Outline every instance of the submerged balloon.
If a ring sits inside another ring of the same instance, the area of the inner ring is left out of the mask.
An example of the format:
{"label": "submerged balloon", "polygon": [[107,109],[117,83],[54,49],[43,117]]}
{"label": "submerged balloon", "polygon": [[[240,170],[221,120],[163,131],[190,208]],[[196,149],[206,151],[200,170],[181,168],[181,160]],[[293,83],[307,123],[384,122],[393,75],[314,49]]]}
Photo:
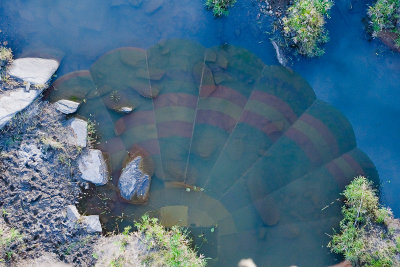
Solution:
{"label": "submerged balloon", "polygon": [[[352,126],[340,112],[328,104],[316,99],[313,89],[298,75],[282,67],[266,65],[247,50],[232,46],[205,48],[199,44],[183,40],[171,40],[162,42],[147,50],[132,48],[116,49],[99,58],[88,71],[82,71],[63,76],[55,82],[49,98],[53,101],[67,98],[86,100],[79,112],[82,116],[95,118],[101,138],[99,147],[109,154],[115,186],[127,155],[138,149],[147,152],[155,169],[147,205],[137,206],[120,202],[113,185],[96,189],[102,194],[109,194],[108,214],[101,217],[107,225],[115,225],[116,219],[122,212],[136,218],[146,212],[151,212],[167,225],[180,224],[191,228],[196,243],[207,256],[214,258],[209,262],[218,266],[233,266],[242,258],[252,257],[259,266],[297,265],[314,266],[331,265],[334,261],[324,246],[327,242],[326,233],[339,222],[340,203],[336,201],[341,191],[356,175],[364,175],[374,180],[379,179],[374,165],[364,153],[357,148]],[[102,212],[94,197],[86,199],[88,212]],[[128,114],[120,113],[121,107],[130,107],[134,110]]]}

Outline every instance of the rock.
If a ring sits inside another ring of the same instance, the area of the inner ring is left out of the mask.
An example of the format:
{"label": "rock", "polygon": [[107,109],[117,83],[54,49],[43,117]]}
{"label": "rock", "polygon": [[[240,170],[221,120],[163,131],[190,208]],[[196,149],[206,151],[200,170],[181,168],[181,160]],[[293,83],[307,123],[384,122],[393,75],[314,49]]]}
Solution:
{"label": "rock", "polygon": [[122,113],[128,114],[132,112],[134,109],[133,107],[122,107],[118,109],[115,111]]}
{"label": "rock", "polygon": [[67,213],[66,211],[67,218],[70,222],[74,223],[78,221],[81,217],[81,216],[78,211],[76,207],[77,206],[72,205],[68,205],[67,208]]}
{"label": "rock", "polygon": [[271,226],[275,225],[279,222],[280,218],[280,211],[275,201],[272,197],[268,196],[267,195],[264,199],[256,201],[254,204],[261,217],[263,221],[266,225]]}
{"label": "rock", "polygon": [[228,65],[228,60],[224,55],[220,54],[218,54],[217,61],[216,60],[217,65],[223,69],[227,69]]}
{"label": "rock", "polygon": [[107,166],[102,153],[100,150],[93,149],[89,149],[89,151],[85,153],[79,158],[78,163],[79,171],[82,173],[81,178],[86,181],[90,182],[96,185],[105,185],[108,181],[108,175],[109,177]]}
{"label": "rock", "polygon": [[146,4],[145,10],[147,14],[152,14],[156,12],[160,9],[161,9],[163,4],[164,0],[149,0],[151,1],[147,1],[147,6]]}
{"label": "rock", "polygon": [[27,107],[41,94],[42,90],[31,90],[27,93],[24,88],[19,88],[15,90],[8,91],[4,94],[0,95],[0,129],[4,127],[17,113],[23,110]]}
{"label": "rock", "polygon": [[82,147],[86,147],[87,143],[87,122],[81,119],[75,118],[73,118],[69,120],[68,119],[67,123],[69,130],[70,128],[70,133],[67,139],[67,140],[69,144],[78,146]]}
{"label": "rock", "polygon": [[55,103],[55,108],[62,113],[67,114],[71,114],[76,112],[80,105],[80,103],[74,101],[66,100],[60,100]]}
{"label": "rock", "polygon": [[278,61],[282,66],[286,66],[287,62],[287,60],[283,54],[282,55],[281,50],[277,43],[275,41],[271,41],[272,44],[275,50],[277,59]]}
{"label": "rock", "polygon": [[85,226],[88,233],[102,232],[102,229],[101,224],[99,219],[99,215],[92,215],[88,216],[82,216],[82,224]]}
{"label": "rock", "polygon": [[151,180],[151,176],[142,170],[142,156],[137,156],[130,161],[122,171],[122,173],[119,179],[118,186],[120,191],[121,197],[129,201],[134,200],[132,201],[142,203],[147,201]]}
{"label": "rock", "polygon": [[254,262],[251,258],[247,259],[243,259],[238,263],[238,267],[256,267],[256,264]]}
{"label": "rock", "polygon": [[51,76],[55,73],[59,66],[59,62],[55,59],[33,58],[20,58],[13,61],[8,71],[9,75],[24,80],[22,81],[33,83],[31,84],[43,85],[50,80]]}
{"label": "rock", "polygon": [[345,260],[345,261],[342,262],[338,264],[329,266],[330,267],[352,267],[352,265],[350,261]]}

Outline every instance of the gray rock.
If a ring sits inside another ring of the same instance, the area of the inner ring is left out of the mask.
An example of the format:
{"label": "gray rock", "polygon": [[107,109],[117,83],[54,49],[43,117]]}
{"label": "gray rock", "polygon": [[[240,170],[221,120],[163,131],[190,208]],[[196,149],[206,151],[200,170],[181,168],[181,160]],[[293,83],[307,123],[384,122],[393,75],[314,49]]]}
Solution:
{"label": "gray rock", "polygon": [[0,96],[0,129],[4,127],[16,114],[26,108],[41,94],[42,90],[31,90],[27,93],[24,88],[19,88],[15,90],[8,91]]}
{"label": "gray rock", "polygon": [[132,200],[140,202],[144,202],[147,200],[149,192],[151,180],[151,176],[145,173],[140,167],[142,159],[142,156],[137,156],[130,162],[127,165],[123,170],[119,180],[118,186],[120,191],[121,197],[125,199],[130,201]]}
{"label": "gray rock", "polygon": [[55,108],[62,113],[67,114],[71,114],[76,112],[80,105],[80,103],[74,101],[66,100],[60,100],[55,103]]}
{"label": "gray rock", "polygon": [[33,83],[31,84],[43,85],[50,80],[51,76],[55,73],[59,66],[59,62],[54,59],[32,58],[20,58],[13,61],[8,71],[9,75],[24,80],[22,81]]}
{"label": "gray rock", "polygon": [[238,264],[238,267],[256,267],[256,265],[252,259],[250,258],[246,259],[242,259]]}
{"label": "gray rock", "polygon": [[87,122],[81,119],[75,118],[73,118],[67,121],[67,125],[70,130],[67,140],[69,144],[78,146],[82,147],[86,147],[87,143]]}
{"label": "gray rock", "polygon": [[81,217],[81,216],[78,211],[76,207],[77,206],[72,205],[68,205],[67,208],[67,213],[66,211],[67,218],[70,222],[74,223],[78,221]]}
{"label": "gray rock", "polygon": [[81,173],[81,178],[86,181],[90,182],[96,185],[103,185],[107,183],[109,174],[108,173],[107,166],[102,153],[100,150],[93,149],[89,149],[89,151],[83,154],[78,161],[78,166]]}
{"label": "gray rock", "polygon": [[82,224],[86,227],[86,231],[89,233],[102,232],[102,229],[101,224],[99,219],[99,215],[91,215],[89,216],[82,216]]}
{"label": "gray rock", "polygon": [[133,107],[122,107],[117,110],[118,112],[128,114],[132,112],[133,111]]}

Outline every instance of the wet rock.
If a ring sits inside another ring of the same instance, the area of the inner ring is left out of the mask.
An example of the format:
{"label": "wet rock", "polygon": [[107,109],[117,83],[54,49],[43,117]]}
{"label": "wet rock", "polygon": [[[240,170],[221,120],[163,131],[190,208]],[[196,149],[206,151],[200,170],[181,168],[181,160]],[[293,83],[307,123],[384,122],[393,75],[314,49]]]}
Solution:
{"label": "wet rock", "polygon": [[227,69],[228,65],[228,61],[226,57],[221,54],[219,54],[217,58],[217,62],[216,60],[217,65],[223,69]]}
{"label": "wet rock", "polygon": [[121,197],[129,201],[137,202],[141,203],[147,201],[148,196],[150,187],[151,179],[150,175],[143,171],[142,165],[143,157],[141,156],[137,156],[130,162],[126,166],[123,170],[119,180],[118,186],[120,191]]}
{"label": "wet rock", "polygon": [[16,114],[20,112],[26,108],[41,94],[42,90],[31,90],[27,92],[24,88],[19,88],[15,90],[9,91],[4,94],[0,95],[0,129],[4,127]]}
{"label": "wet rock", "polygon": [[238,267],[256,267],[256,264],[254,262],[251,258],[247,259],[243,259],[238,263]]}
{"label": "wet rock", "polygon": [[33,83],[31,84],[43,85],[50,80],[51,76],[55,73],[59,66],[59,62],[55,59],[33,58],[20,58],[13,61],[8,71],[9,75],[24,80],[22,81]]}
{"label": "wet rock", "polygon": [[254,204],[260,215],[263,221],[266,225],[271,226],[275,225],[279,222],[280,218],[280,212],[273,198],[268,196],[263,199],[256,202]]}
{"label": "wet rock", "polygon": [[55,108],[62,113],[67,114],[71,114],[76,112],[80,105],[80,103],[74,101],[66,100],[60,100],[55,103]]}
{"label": "wet rock", "polygon": [[102,232],[102,229],[101,224],[99,219],[99,215],[91,215],[89,216],[82,216],[82,223],[86,229],[87,232],[89,233]]}
{"label": "wet rock", "polygon": [[87,145],[87,122],[81,119],[75,118],[73,118],[67,121],[67,125],[70,130],[67,140],[69,144],[78,146],[82,147],[86,147]]}
{"label": "wet rock", "polygon": [[209,50],[206,52],[205,61],[206,62],[216,62],[217,58],[217,54],[213,51]]}
{"label": "wet rock", "polygon": [[146,6],[145,9],[146,13],[149,14],[153,14],[159,10],[160,9],[161,9],[164,2],[164,0],[152,0],[148,1]]}
{"label": "wet rock", "polygon": [[352,265],[350,261],[345,260],[345,261],[342,262],[338,264],[329,266],[330,267],[352,267]]}
{"label": "wet rock", "polygon": [[82,155],[78,161],[78,166],[81,173],[81,178],[86,181],[90,182],[96,185],[105,185],[108,181],[108,176],[109,176],[106,162],[102,153],[100,150],[93,149],[89,149],[87,152]]}
{"label": "wet rock", "polygon": [[280,48],[276,42],[275,41],[271,41],[272,44],[275,50],[277,59],[279,63],[283,66],[286,66],[287,62],[287,60],[283,54]]}
{"label": "wet rock", "polygon": [[118,109],[115,111],[122,113],[128,114],[132,112],[134,109],[133,107],[122,107]]}

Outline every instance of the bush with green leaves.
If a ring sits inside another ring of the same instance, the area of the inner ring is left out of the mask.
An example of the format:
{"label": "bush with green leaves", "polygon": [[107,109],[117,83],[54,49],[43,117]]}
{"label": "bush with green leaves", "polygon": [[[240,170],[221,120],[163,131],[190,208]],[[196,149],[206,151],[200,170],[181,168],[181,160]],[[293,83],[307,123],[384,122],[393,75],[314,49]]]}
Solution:
{"label": "bush with green leaves", "polygon": [[228,9],[228,8],[233,6],[236,2],[236,0],[206,0],[206,4],[205,4],[207,8],[212,9],[214,16],[220,17],[221,16],[227,16],[229,12]]}
{"label": "bush with green leaves", "polygon": [[[12,258],[16,250],[17,251],[18,251],[18,247],[23,244],[23,236],[16,229],[7,227],[3,222],[2,220],[0,223],[0,267],[2,262],[9,262]],[[3,216],[5,216],[4,214],[5,210],[3,210]]]}
{"label": "bush with green leaves", "polygon": [[333,4],[333,2],[329,0],[296,0],[292,6],[288,8],[286,16],[283,19],[283,30],[285,38],[290,45],[295,46],[299,54],[311,57],[320,56],[325,52],[320,46],[321,45],[329,40],[328,32],[324,26],[326,22],[324,18],[329,18],[329,11]]}
{"label": "bush with green leaves", "polygon": [[13,57],[12,50],[9,48],[3,47],[5,46],[0,46],[0,69],[5,66],[11,63],[13,59]]}
{"label": "bush with green leaves", "polygon": [[144,244],[146,244],[149,251],[155,251],[147,255],[144,260],[147,266],[160,266],[183,267],[201,267],[206,266],[206,260],[202,255],[198,256],[196,252],[190,245],[191,241],[188,237],[186,230],[175,225],[168,230],[159,223],[157,218],[151,218],[145,214],[140,221],[135,223],[139,234],[143,239]]}
{"label": "bush with green leaves", "polygon": [[396,235],[384,224],[389,220],[393,220],[393,216],[390,209],[380,207],[379,200],[371,182],[364,177],[360,176],[354,179],[346,188],[342,194],[345,198],[342,210],[343,218],[340,223],[340,232],[332,236],[332,240],[328,244],[332,252],[344,255],[345,259],[352,262],[353,266],[399,266],[396,257],[398,255],[400,246],[400,235]]}
{"label": "bush with green leaves", "polygon": [[[399,30],[396,26],[397,22],[400,18],[399,17],[400,12],[399,7],[400,9],[400,4],[399,0],[379,0],[372,6],[368,7],[368,14],[370,18],[370,22],[372,29],[372,33],[373,37],[377,37],[381,31],[389,31],[395,33],[399,36]],[[398,36],[396,42],[397,47],[400,47],[400,38]]]}

